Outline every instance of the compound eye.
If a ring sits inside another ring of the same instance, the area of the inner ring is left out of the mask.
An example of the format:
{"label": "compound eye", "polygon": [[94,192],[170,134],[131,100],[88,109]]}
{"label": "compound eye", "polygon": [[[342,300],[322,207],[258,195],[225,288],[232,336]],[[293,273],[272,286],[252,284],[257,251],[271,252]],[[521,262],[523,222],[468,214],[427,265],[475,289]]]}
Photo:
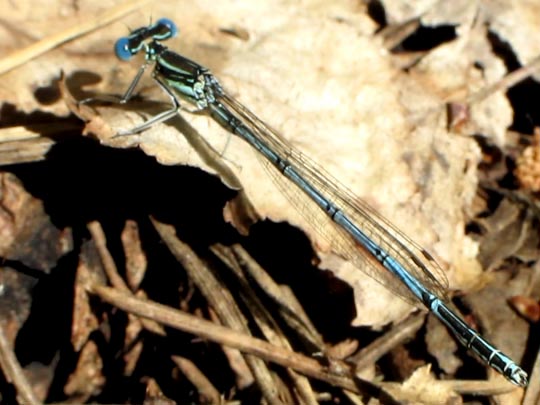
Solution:
{"label": "compound eye", "polygon": [[162,39],[166,39],[174,37],[178,34],[178,29],[175,23],[169,19],[165,18],[162,18],[158,20],[156,24],[159,25],[163,25],[167,27],[169,31],[166,35],[164,35]]}
{"label": "compound eye", "polygon": [[129,46],[129,39],[125,37],[121,37],[115,44],[115,48],[114,46],[116,56],[121,60],[126,61],[130,60],[132,58],[133,54]]}

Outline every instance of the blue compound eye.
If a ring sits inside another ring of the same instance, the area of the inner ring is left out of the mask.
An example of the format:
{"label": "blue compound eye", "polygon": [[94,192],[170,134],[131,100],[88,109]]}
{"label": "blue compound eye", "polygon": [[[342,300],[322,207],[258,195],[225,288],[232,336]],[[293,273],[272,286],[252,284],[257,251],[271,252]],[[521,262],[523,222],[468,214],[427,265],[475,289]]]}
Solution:
{"label": "blue compound eye", "polygon": [[159,38],[160,39],[162,40],[174,37],[178,34],[178,29],[175,23],[169,19],[165,18],[162,18],[157,21],[156,25],[163,25],[167,27],[169,31],[168,33]]}
{"label": "blue compound eye", "polygon": [[115,44],[115,48],[114,46],[116,56],[121,60],[126,61],[130,60],[133,55],[133,54],[130,49],[129,44],[129,39],[126,37],[121,37]]}

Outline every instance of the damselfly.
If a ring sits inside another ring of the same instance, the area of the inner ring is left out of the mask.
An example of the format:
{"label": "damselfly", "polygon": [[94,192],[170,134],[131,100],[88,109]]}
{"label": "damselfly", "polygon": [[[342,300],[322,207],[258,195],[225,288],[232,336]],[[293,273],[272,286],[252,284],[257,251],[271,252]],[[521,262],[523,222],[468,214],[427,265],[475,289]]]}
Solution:
{"label": "damselfly", "polygon": [[466,324],[444,303],[446,279],[441,269],[429,253],[417,245],[359,198],[355,196],[319,166],[294,148],[275,131],[239,102],[226,93],[216,78],[209,70],[195,62],[170,50],[160,43],[178,34],[174,23],[167,19],[161,19],[154,24],[134,30],[130,35],[119,39],[115,47],[116,54],[120,60],[128,60],[137,53],[144,52],[146,61],[119,102],[125,102],[130,99],[136,86],[147,68],[153,64],[152,77],[169,97],[173,107],[149,119],[141,125],[119,135],[128,135],[138,133],[156,124],[170,119],[182,109],[181,100],[195,108],[187,111],[206,113],[225,129],[248,143],[290,182],[284,188],[295,187],[303,193],[318,207],[313,215],[323,216],[335,229],[337,237],[332,236],[332,243],[345,258],[357,263],[367,259],[371,265],[366,272],[376,280],[388,286],[388,273],[396,282],[390,288],[404,298],[422,302],[431,311],[451,330],[459,341],[485,362],[518,386],[527,386],[527,373]]}

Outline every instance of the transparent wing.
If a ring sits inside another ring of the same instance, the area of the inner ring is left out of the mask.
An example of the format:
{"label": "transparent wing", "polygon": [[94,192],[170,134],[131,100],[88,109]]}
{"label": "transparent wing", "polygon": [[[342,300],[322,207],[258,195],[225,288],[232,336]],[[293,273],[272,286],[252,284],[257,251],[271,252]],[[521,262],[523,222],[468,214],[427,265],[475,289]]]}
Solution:
{"label": "transparent wing", "polygon": [[[250,111],[236,100],[226,94],[222,94],[219,99],[226,107],[230,108],[245,125],[292,165],[295,170],[315,187],[347,216],[370,238],[389,254],[400,262],[403,268],[424,284],[426,288],[445,299],[448,286],[447,279],[442,269],[433,257],[347,188],[314,161],[295,149],[274,130],[259,119]],[[258,153],[265,168],[280,190],[318,234],[328,241],[335,253],[350,261],[366,274],[410,303],[416,303],[418,299],[356,241],[329,218],[326,213],[305,195],[302,190],[284,176],[269,162]]]}

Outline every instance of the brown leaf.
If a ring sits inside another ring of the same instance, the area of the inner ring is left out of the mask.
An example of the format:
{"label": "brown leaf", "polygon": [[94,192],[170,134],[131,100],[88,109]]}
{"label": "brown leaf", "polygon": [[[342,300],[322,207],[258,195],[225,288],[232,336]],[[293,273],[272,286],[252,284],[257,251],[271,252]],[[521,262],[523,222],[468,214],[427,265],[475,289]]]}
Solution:
{"label": "brown leaf", "polygon": [[105,378],[102,373],[103,363],[96,345],[93,341],[88,341],[81,351],[75,372],[71,375],[64,389],[65,394],[71,397],[71,400],[77,402],[84,402],[92,396],[100,392],[105,382]]}
{"label": "brown leaf", "polygon": [[126,223],[121,236],[123,246],[126,257],[126,278],[129,286],[134,292],[138,289],[143,278],[146,273],[147,265],[147,258],[142,248],[140,238],[137,222],[129,220]]}
{"label": "brown leaf", "polygon": [[401,384],[399,388],[389,388],[388,391],[393,395],[395,399],[401,402],[424,404],[458,404],[462,403],[460,397],[453,391],[449,385],[435,379],[431,373],[429,365],[417,369],[408,380]]}

